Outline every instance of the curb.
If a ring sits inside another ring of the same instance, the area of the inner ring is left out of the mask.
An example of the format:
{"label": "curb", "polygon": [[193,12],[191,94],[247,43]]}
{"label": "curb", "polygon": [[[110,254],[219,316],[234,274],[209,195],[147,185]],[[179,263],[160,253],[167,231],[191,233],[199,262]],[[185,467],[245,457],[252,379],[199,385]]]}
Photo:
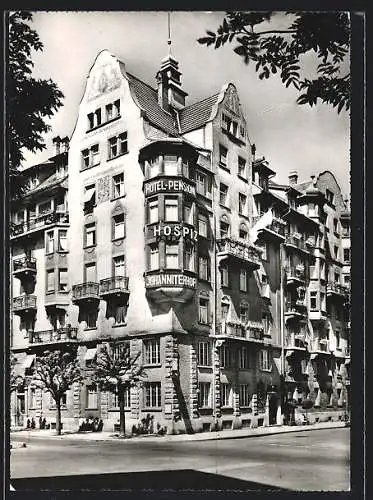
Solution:
{"label": "curb", "polygon": [[[74,434],[67,434],[59,436],[55,435],[41,435],[38,433],[27,435],[31,438],[40,439],[63,440],[89,442],[97,442],[102,441],[109,442],[114,441],[116,442],[137,443],[142,441],[147,442],[173,442],[202,441],[228,439],[234,439],[255,437],[304,431],[319,430],[350,427],[344,422],[328,422],[313,425],[309,425],[286,427],[263,427],[252,429],[248,432],[247,430],[240,429],[232,431],[215,432],[191,434],[167,435],[162,437],[158,436],[135,437],[127,439],[122,439],[112,436],[104,436],[100,437],[94,433],[86,436]],[[25,433],[29,431],[17,431],[13,434]]]}

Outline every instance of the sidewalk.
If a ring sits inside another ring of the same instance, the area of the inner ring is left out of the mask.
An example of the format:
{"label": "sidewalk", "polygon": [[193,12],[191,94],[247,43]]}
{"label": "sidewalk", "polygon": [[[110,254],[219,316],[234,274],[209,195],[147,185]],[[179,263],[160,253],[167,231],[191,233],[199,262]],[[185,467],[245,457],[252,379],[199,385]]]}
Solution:
{"label": "sidewalk", "polygon": [[147,435],[125,439],[119,439],[114,433],[105,431],[99,432],[78,433],[68,432],[64,433],[60,436],[56,435],[54,430],[17,430],[11,431],[10,437],[22,436],[25,440],[30,437],[44,439],[50,439],[70,441],[122,441],[127,443],[143,441],[152,442],[167,442],[198,441],[254,437],[284,433],[339,428],[346,427],[345,422],[326,422],[309,425],[299,426],[280,426],[262,427],[251,429],[224,430],[217,432],[208,432],[192,434],[169,435],[163,436]]}

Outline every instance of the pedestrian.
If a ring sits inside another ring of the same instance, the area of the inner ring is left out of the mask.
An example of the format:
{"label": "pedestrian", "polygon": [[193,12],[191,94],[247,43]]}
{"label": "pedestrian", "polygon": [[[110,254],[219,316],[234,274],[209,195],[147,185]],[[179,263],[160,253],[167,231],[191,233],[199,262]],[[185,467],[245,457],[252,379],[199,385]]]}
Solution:
{"label": "pedestrian", "polygon": [[42,429],[42,424],[43,420],[41,414],[39,417],[39,429]]}
{"label": "pedestrian", "polygon": [[29,429],[31,428],[31,423],[29,418],[27,419],[26,428]]}
{"label": "pedestrian", "polygon": [[46,429],[46,418],[44,417],[42,421],[42,428],[43,430]]}
{"label": "pedestrian", "polygon": [[34,418],[32,416],[31,423],[31,429],[35,429],[36,425]]}

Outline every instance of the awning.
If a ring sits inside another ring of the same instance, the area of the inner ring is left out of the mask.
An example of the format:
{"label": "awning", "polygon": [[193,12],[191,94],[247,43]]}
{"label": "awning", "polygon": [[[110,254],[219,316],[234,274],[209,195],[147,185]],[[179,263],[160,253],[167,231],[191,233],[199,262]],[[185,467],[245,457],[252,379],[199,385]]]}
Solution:
{"label": "awning", "polygon": [[23,364],[23,368],[25,369],[29,369],[33,363],[36,357],[36,355],[34,354],[30,355],[26,355],[26,357]]}
{"label": "awning", "polygon": [[94,359],[96,355],[97,351],[97,347],[95,348],[91,348],[87,349],[85,356],[84,355],[84,360],[87,361],[87,360],[89,361]]}
{"label": "awning", "polygon": [[84,195],[84,203],[91,201],[95,193],[95,188],[91,188],[86,191]]}

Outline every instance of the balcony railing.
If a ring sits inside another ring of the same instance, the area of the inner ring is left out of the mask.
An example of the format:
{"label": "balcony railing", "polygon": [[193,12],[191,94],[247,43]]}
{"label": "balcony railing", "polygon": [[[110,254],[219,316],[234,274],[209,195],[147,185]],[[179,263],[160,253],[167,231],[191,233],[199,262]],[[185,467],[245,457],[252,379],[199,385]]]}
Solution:
{"label": "balcony railing", "polygon": [[83,302],[81,301],[99,300],[99,284],[95,282],[88,282],[79,284],[72,286],[72,301],[76,303]]}
{"label": "balcony railing", "polygon": [[328,283],[327,286],[327,295],[333,295],[331,294],[342,296],[348,296],[349,292],[348,288],[344,286],[337,283]]}
{"label": "balcony railing", "polygon": [[304,283],[305,279],[305,273],[304,266],[286,266],[285,269],[286,275],[286,279],[288,284],[299,284]]}
{"label": "balcony railing", "polygon": [[255,268],[260,268],[260,261],[261,251],[259,248],[234,239],[230,237],[225,237],[217,240],[218,252],[218,256],[225,257],[230,257],[238,259],[250,265]]}
{"label": "balcony railing", "polygon": [[17,274],[26,273],[35,273],[36,271],[36,262],[35,258],[29,257],[23,257],[25,258],[18,259],[13,261],[13,272]]}
{"label": "balcony railing", "polygon": [[129,280],[128,277],[118,276],[108,278],[106,279],[100,280],[99,289],[99,295],[109,295],[113,294],[115,295],[119,294],[128,293],[128,284]]}
{"label": "balcony railing", "polygon": [[51,330],[34,332],[30,332],[30,343],[35,344],[45,344],[57,342],[75,341],[77,338],[77,328],[69,327],[63,327],[56,330]]}
{"label": "balcony railing", "polygon": [[306,252],[310,252],[313,253],[315,245],[315,241],[311,238],[305,239],[303,235],[300,236],[302,237],[297,237],[293,234],[291,235],[287,235],[285,238],[285,245],[295,247]]}
{"label": "balcony railing", "polygon": [[13,298],[13,312],[19,312],[29,310],[36,310],[37,306],[36,305],[36,296],[34,295],[25,295]]}
{"label": "balcony railing", "polygon": [[[271,224],[259,230],[259,232],[268,230],[282,237],[285,237],[286,223],[283,219],[273,217]],[[261,213],[261,215],[253,218],[253,224],[255,225],[261,218],[264,214],[265,213]]]}
{"label": "balcony railing", "polygon": [[326,339],[317,339],[313,341],[311,345],[311,352],[319,352],[330,353],[329,348],[329,341]]}
{"label": "balcony railing", "polygon": [[222,335],[230,337],[241,338],[249,340],[263,341],[264,331],[263,323],[250,321],[245,324],[239,321],[223,321],[222,324],[218,325],[218,335]]}
{"label": "balcony railing", "polygon": [[46,226],[58,223],[69,223],[69,215],[67,211],[62,211],[54,212],[50,211],[41,215],[40,215],[22,223],[16,224],[12,224],[11,229],[11,236],[14,237],[33,231],[40,229],[42,229]]}

